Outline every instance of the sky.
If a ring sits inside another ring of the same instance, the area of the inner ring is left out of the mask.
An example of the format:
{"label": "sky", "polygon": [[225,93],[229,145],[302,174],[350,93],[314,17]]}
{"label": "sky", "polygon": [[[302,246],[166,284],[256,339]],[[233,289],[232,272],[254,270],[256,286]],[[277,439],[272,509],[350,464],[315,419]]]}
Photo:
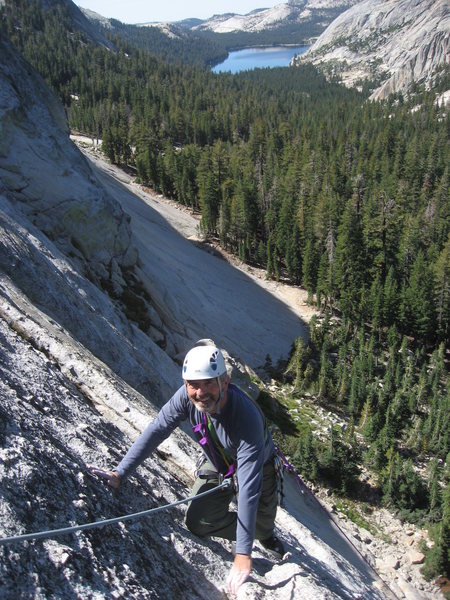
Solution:
{"label": "sky", "polygon": [[215,14],[222,14],[230,12],[240,14],[245,14],[257,8],[268,8],[285,2],[285,0],[157,0],[74,0],[78,6],[90,9],[105,17],[114,18],[125,23],[138,23],[158,21],[177,21],[191,17],[206,19]]}

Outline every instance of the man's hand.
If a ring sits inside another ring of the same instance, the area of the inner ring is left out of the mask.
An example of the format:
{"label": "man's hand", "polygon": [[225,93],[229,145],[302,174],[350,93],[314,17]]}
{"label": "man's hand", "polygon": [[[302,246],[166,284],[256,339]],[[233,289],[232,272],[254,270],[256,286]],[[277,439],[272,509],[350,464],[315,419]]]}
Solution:
{"label": "man's hand", "polygon": [[119,487],[121,482],[119,474],[115,471],[107,471],[96,467],[90,464],[88,467],[91,473],[101,478],[106,480],[107,485],[115,489]]}
{"label": "man's hand", "polygon": [[250,573],[252,565],[252,560],[250,555],[242,554],[235,554],[234,562],[227,579],[226,584],[226,589],[227,593],[236,594],[241,585],[246,581]]}

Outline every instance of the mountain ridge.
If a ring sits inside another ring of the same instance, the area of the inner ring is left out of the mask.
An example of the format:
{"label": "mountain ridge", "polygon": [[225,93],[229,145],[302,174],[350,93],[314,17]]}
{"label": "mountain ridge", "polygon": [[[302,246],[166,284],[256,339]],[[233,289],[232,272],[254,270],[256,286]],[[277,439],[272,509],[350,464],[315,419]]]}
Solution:
{"label": "mountain ridge", "polygon": [[287,22],[291,23],[320,22],[323,28],[325,23],[329,23],[336,14],[344,10],[360,0],[291,0],[286,3],[281,3],[271,8],[263,9],[258,9],[244,15],[233,13],[214,16],[193,27],[193,31],[202,30],[212,31],[216,33],[247,32],[258,32],[262,30],[275,29],[283,25]]}

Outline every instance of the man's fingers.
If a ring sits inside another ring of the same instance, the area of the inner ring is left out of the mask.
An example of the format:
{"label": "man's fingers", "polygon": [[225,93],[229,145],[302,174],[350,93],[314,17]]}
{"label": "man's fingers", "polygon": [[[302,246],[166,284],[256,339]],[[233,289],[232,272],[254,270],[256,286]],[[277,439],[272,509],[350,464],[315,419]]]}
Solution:
{"label": "man's fingers", "polygon": [[231,569],[226,582],[226,589],[227,593],[236,594],[241,586],[247,579],[250,573],[250,570],[238,570],[234,565]]}
{"label": "man's fingers", "polygon": [[111,476],[111,472],[102,469],[91,465],[88,467],[91,473],[95,475],[105,479],[109,479]]}
{"label": "man's fingers", "polygon": [[89,465],[88,468],[91,473],[101,478],[106,480],[107,483],[110,487],[117,488],[120,486],[120,477],[117,472],[111,471],[107,471],[103,469],[96,467],[92,465]]}

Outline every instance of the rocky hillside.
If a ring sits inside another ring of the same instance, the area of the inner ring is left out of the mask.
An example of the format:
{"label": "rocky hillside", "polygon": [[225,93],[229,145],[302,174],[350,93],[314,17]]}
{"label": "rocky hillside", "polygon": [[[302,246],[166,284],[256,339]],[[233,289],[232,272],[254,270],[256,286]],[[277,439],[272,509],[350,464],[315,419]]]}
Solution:
{"label": "rocky hillside", "polygon": [[307,61],[313,62],[327,72],[339,75],[345,84],[352,86],[357,85],[366,79],[377,82],[371,98],[381,99],[393,92],[406,92],[413,83],[431,85],[444,65],[448,66],[450,51],[450,12],[447,0],[363,0],[337,17],[306,53],[296,59],[297,64]]}
{"label": "rocky hillside", "polygon": [[275,29],[290,24],[310,22],[319,22],[324,28],[338,14],[360,0],[291,0],[286,3],[281,3],[271,8],[255,10],[246,15],[234,14],[224,14],[215,16],[194,26],[192,30],[209,30],[218,33],[243,32],[254,33],[269,29]]}
{"label": "rocky hillside", "polygon": [[[152,391],[151,381],[172,381],[173,365],[166,355],[140,328],[127,322],[126,316],[139,308],[142,316],[149,319],[156,310],[137,294],[140,290],[136,278],[138,254],[132,240],[128,217],[117,203],[98,182],[85,159],[70,141],[63,109],[42,80],[11,48],[5,41],[0,39],[0,53],[4,59],[0,66],[1,89],[0,108],[0,194],[2,211],[9,215],[2,241],[2,268],[4,276],[13,277],[16,284],[39,306],[51,311],[52,318],[67,330],[104,362],[111,365],[138,389],[148,393]],[[30,246],[9,235],[36,241]],[[43,250],[50,240],[53,244],[51,253]],[[109,303],[103,302],[107,290]],[[34,233],[27,237],[31,227]]]}
{"label": "rocky hillside", "polygon": [[[84,10],[82,10],[71,0],[42,0],[41,3],[44,10],[51,10],[58,6],[62,8],[62,13],[72,25],[74,31],[79,31],[90,40],[96,44],[104,46],[113,49],[114,47],[112,43],[107,39],[99,29],[92,24],[92,20],[87,17]],[[104,19],[102,23],[106,28],[107,26],[108,19]],[[0,0],[0,6],[2,3]]]}

